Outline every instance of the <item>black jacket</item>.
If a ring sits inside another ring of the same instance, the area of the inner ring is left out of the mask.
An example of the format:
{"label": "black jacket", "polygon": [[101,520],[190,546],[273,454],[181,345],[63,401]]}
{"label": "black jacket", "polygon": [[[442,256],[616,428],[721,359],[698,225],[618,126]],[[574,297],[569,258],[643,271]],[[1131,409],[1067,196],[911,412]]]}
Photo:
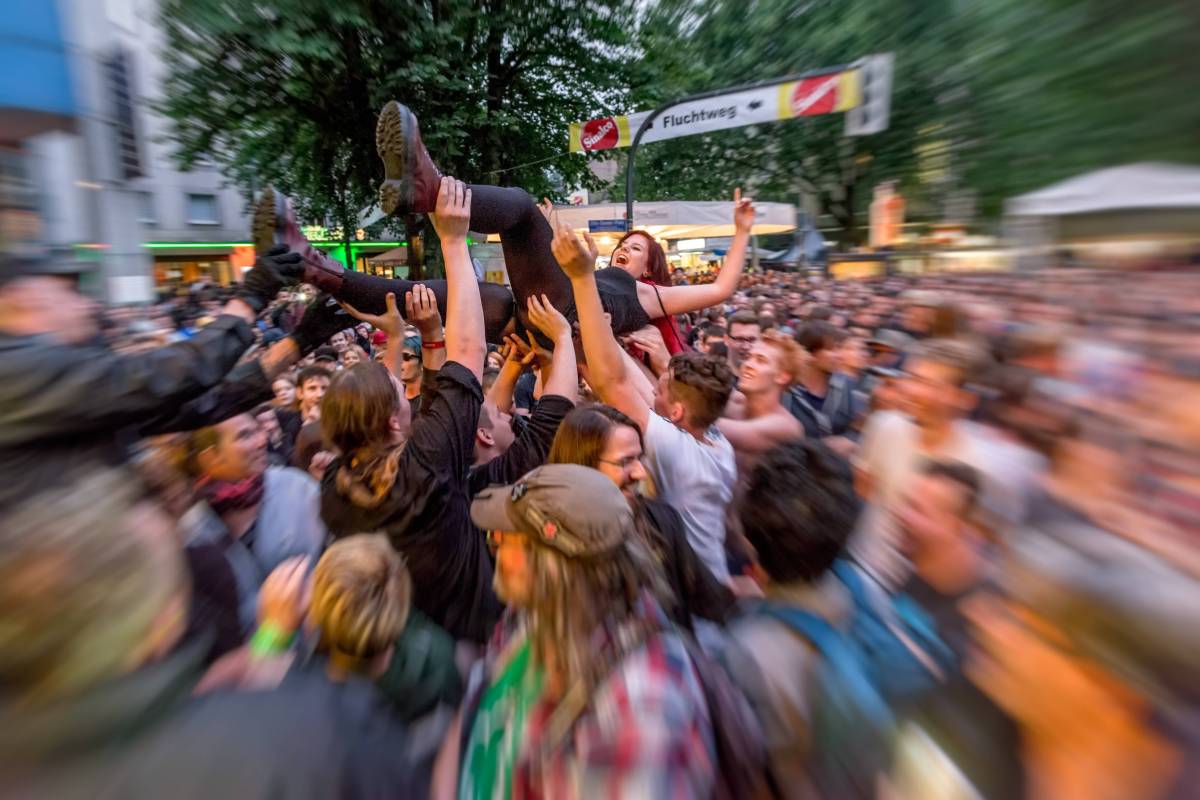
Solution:
{"label": "black jacket", "polygon": [[335,459],[326,470],[322,483],[321,516],[333,538],[383,531],[405,559],[414,584],[413,605],[457,639],[486,643],[502,610],[492,586],[493,567],[484,536],[471,522],[469,475],[483,394],[478,380],[464,366],[450,361],[435,375],[433,392],[413,423],[397,465],[396,477],[381,501],[369,507],[356,504],[338,488],[338,478],[344,459]]}
{"label": "black jacket", "polygon": [[637,512],[644,515],[652,541],[653,554],[662,567],[666,579],[676,599],[673,606],[666,609],[674,621],[687,631],[692,631],[692,616],[724,624],[735,608],[736,598],[730,589],[716,579],[688,542],[685,528],[679,512],[669,504],[655,499],[641,498]]}
{"label": "black jacket", "polygon": [[237,317],[224,314],[191,339],[137,355],[120,356],[101,346],[65,346],[44,337],[0,337],[0,508],[47,487],[68,485],[80,472],[100,464],[117,465],[127,460],[127,446],[140,436],[199,428],[247,410],[271,396],[270,384],[257,361],[234,367],[253,339],[249,325]]}
{"label": "black jacket", "polygon": [[194,646],[154,665],[68,701],[32,708],[0,700],[0,790],[4,797],[105,800],[241,798],[381,798],[426,797],[429,780],[429,764],[414,765],[405,727],[391,714],[386,701],[372,685],[358,680],[335,685],[314,670],[290,672],[276,690],[191,696],[200,675],[200,646]]}
{"label": "black jacket", "polygon": [[529,472],[545,463],[557,431],[563,419],[574,407],[574,403],[566,398],[558,395],[544,395],[536,404],[524,428],[506,452],[487,462],[471,467],[469,475],[469,492],[472,497],[492,485],[507,485],[515,482]]}
{"label": "black jacket", "polygon": [[799,386],[794,387],[782,397],[782,404],[804,426],[805,437],[813,439],[846,434],[860,411],[861,400],[855,397],[854,386],[849,377],[841,373],[836,373],[830,376],[827,392],[820,411],[808,402]]}

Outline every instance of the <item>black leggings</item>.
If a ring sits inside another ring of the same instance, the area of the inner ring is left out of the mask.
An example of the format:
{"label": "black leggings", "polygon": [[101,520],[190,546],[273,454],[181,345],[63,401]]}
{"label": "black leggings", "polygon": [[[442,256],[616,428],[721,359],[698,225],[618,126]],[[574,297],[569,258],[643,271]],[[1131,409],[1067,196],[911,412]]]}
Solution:
{"label": "black leggings", "polygon": [[[470,227],[473,232],[499,233],[512,292],[498,284],[480,283],[487,341],[498,343],[510,321],[515,317],[520,328],[528,328],[526,301],[531,296],[545,294],[553,305],[574,323],[576,317],[571,284],[551,253],[552,229],[530,195],[525,190],[471,184],[472,197]],[[612,317],[614,332],[626,333],[648,324],[648,319],[637,300],[636,284],[631,276],[616,268],[599,271],[597,278],[604,307]],[[385,297],[388,292],[396,293],[398,304],[403,310],[403,297],[417,282],[400,279],[387,279],[347,270],[338,298],[367,313],[379,314],[385,310]],[[443,320],[446,313],[447,285],[445,279],[420,282],[434,292]]]}

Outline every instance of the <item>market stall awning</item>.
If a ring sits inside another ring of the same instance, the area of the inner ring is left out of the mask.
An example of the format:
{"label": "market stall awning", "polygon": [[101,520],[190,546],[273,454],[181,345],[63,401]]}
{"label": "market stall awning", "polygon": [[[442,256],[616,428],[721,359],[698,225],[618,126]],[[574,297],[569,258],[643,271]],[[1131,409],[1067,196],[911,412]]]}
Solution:
{"label": "market stall awning", "polygon": [[1200,167],[1178,164],[1146,162],[1100,170],[1071,178],[1036,191],[1010,199],[1006,205],[1007,213],[1014,216],[1057,216],[1103,212],[1157,209],[1200,209]]}
{"label": "market stall awning", "polygon": [[[733,205],[731,201],[663,201],[634,203],[634,228],[648,231],[659,240],[719,237],[728,237],[734,235],[733,216]],[[625,205],[615,203],[580,206],[556,206],[555,210],[561,220],[577,231],[587,231],[590,223],[618,223],[625,218]],[[756,220],[752,232],[756,234],[784,233],[795,228],[795,211],[793,206],[785,203],[755,202]],[[620,236],[619,231],[602,234],[614,240]],[[499,240],[493,234],[488,240]]]}
{"label": "market stall awning", "polygon": [[369,259],[370,264],[386,265],[403,264],[408,264],[408,251],[406,246],[399,246],[386,251],[383,253]]}

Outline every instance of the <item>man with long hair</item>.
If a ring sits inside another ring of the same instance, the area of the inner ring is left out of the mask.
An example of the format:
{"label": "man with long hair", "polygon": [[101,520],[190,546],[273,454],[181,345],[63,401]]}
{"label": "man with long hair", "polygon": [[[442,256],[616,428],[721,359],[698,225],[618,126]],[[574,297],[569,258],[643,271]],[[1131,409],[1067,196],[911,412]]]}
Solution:
{"label": "man with long hair", "polygon": [[685,644],[661,611],[662,580],[640,537],[635,534],[632,511],[617,485],[599,472],[575,464],[539,467],[512,486],[490,488],[472,504],[472,517],[497,546],[496,590],[509,607],[481,667],[487,674],[482,689],[466,701],[458,783],[459,797],[534,796],[562,798],[707,796],[713,788],[715,755],[712,730],[703,692]]}
{"label": "man with long hair", "polygon": [[383,531],[406,560],[414,582],[414,605],[457,638],[485,641],[501,611],[491,588],[492,569],[484,541],[469,518],[468,472],[471,465],[483,397],[480,383],[485,353],[483,313],[466,243],[471,191],[449,177],[442,182],[437,211],[431,216],[445,256],[448,290],[444,348],[446,357],[420,415],[413,419],[407,399],[383,365],[363,363],[338,375],[323,400],[321,418],[325,440],[341,454],[327,469],[323,480],[321,514],[334,537],[342,537],[366,531]]}
{"label": "man with long hair", "polygon": [[551,464],[577,464],[598,470],[620,488],[634,513],[635,528],[657,560],[672,591],[674,602],[667,606],[668,614],[685,630],[692,631],[692,616],[722,623],[734,609],[735,597],[729,589],[715,579],[688,542],[682,517],[674,507],[660,500],[641,496],[640,487],[647,477],[644,461],[644,439],[635,422],[617,409],[601,404],[580,406],[566,415],[555,436],[547,461]]}

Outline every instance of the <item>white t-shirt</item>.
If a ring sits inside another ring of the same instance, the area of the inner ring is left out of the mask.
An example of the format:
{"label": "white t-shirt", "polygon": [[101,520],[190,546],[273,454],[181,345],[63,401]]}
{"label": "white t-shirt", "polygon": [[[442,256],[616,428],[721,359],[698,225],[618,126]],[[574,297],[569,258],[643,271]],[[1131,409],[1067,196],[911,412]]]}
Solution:
{"label": "white t-shirt", "polygon": [[732,499],[737,473],[732,446],[715,426],[709,428],[702,442],[657,414],[651,412],[645,433],[646,457],[655,497],[675,507],[682,517],[689,543],[717,579],[727,583],[730,577],[725,552],[725,510]]}

